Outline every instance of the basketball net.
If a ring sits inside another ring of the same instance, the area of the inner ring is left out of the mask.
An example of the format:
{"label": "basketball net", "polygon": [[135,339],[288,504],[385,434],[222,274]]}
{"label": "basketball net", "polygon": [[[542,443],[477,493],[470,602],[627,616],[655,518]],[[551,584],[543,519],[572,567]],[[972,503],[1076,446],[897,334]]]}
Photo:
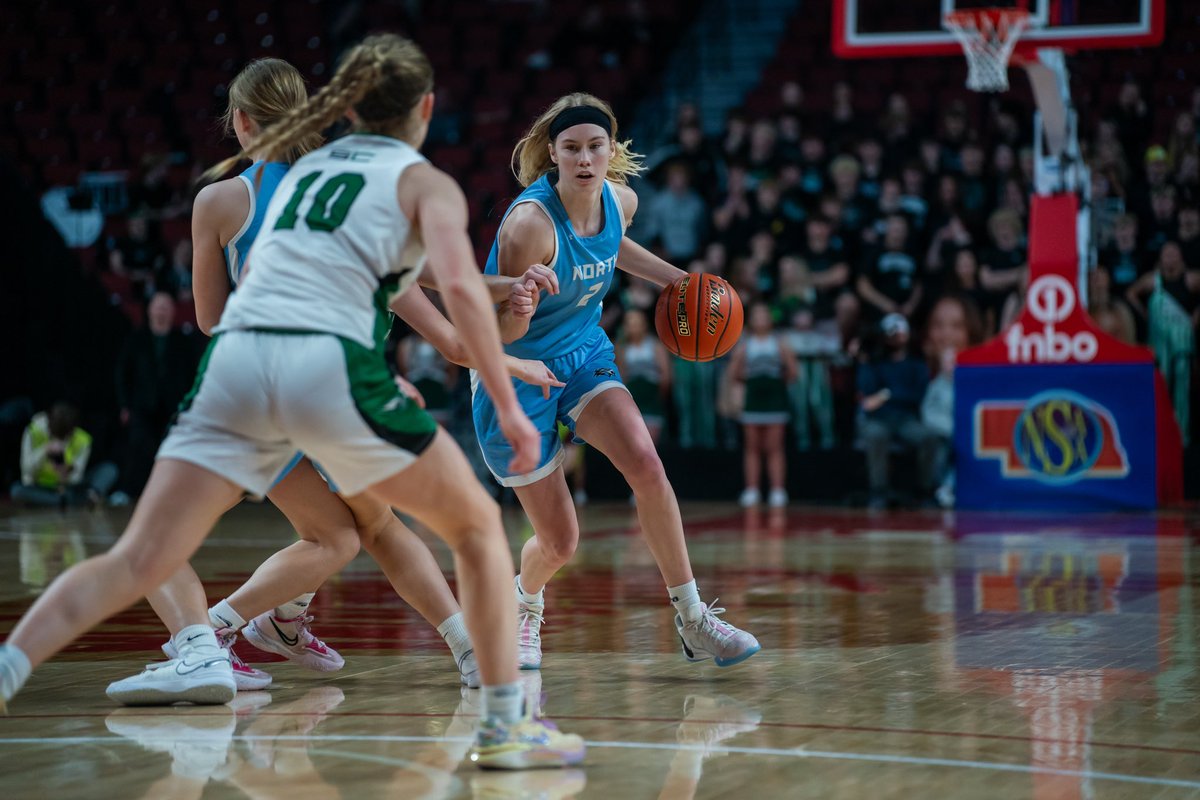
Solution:
{"label": "basketball net", "polygon": [[944,16],[943,24],[955,37],[962,47],[968,63],[967,89],[982,92],[1000,92],[1009,89],[1008,64],[1020,36],[1030,23],[1030,12],[1019,8],[981,8],[976,9],[951,11]]}

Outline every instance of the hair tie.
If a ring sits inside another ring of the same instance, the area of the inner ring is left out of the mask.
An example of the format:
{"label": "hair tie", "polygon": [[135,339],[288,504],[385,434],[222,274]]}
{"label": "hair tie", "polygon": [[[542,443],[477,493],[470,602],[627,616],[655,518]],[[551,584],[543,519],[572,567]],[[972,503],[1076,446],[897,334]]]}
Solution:
{"label": "hair tie", "polygon": [[594,124],[600,127],[610,136],[612,135],[612,122],[608,115],[599,108],[589,105],[581,105],[567,108],[558,114],[551,123],[549,127],[549,134],[551,141],[556,140],[561,133],[571,127],[581,124]]}

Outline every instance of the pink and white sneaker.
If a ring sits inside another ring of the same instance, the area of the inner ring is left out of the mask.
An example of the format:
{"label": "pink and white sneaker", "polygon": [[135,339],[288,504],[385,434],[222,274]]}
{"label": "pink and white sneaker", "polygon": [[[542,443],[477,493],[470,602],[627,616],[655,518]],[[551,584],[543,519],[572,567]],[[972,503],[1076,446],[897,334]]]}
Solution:
{"label": "pink and white sneaker", "polygon": [[308,627],[313,616],[302,616],[289,620],[278,620],[272,612],[267,612],[253,619],[244,629],[244,635],[247,641],[259,649],[282,656],[306,668],[321,672],[333,672],[341,669],[345,663],[343,657],[312,634]]}
{"label": "pink and white sneaker", "polygon": [[[259,691],[268,688],[272,682],[272,676],[267,672],[251,667],[233,650],[233,645],[237,638],[237,634],[227,629],[216,630],[216,636],[219,644],[228,654],[237,691]],[[177,659],[179,655],[172,641],[170,639],[160,647],[168,659]]]}

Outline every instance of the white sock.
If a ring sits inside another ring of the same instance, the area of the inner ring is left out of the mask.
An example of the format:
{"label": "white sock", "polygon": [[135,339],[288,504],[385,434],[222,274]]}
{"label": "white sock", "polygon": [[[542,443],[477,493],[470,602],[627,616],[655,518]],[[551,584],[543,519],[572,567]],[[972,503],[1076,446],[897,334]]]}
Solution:
{"label": "white sock", "polygon": [[204,624],[188,626],[178,632],[172,640],[177,652],[182,653],[185,648],[207,647],[216,648],[220,646],[217,640],[214,629],[210,625]]}
{"label": "white sock", "polygon": [[209,610],[209,619],[213,627],[217,629],[228,629],[233,632],[237,632],[246,625],[247,621],[240,616],[230,605],[226,599],[223,599]]}
{"label": "white sock", "polygon": [[692,621],[701,615],[701,602],[695,579],[677,587],[668,587],[669,596],[673,605],[685,621]]}
{"label": "white sock", "polygon": [[275,609],[275,616],[277,620],[284,621],[288,621],[296,619],[306,614],[309,606],[315,595],[315,591],[298,596],[291,601],[280,606]]}
{"label": "white sock", "polygon": [[523,690],[520,682],[493,686],[483,686],[482,691],[482,698],[481,719],[494,719],[504,723],[511,724],[520,721],[523,711]]}
{"label": "white sock", "polygon": [[17,647],[7,644],[0,644],[0,694],[7,703],[24,685],[30,676],[32,668],[27,655]]}
{"label": "white sock", "polygon": [[523,587],[520,580],[519,573],[515,578],[515,584],[518,598],[524,603],[528,605],[544,605],[544,587],[535,594],[528,593]]}
{"label": "white sock", "polygon": [[448,644],[457,663],[461,662],[463,655],[473,647],[466,627],[463,613],[459,611],[446,619],[437,628],[438,632]]}

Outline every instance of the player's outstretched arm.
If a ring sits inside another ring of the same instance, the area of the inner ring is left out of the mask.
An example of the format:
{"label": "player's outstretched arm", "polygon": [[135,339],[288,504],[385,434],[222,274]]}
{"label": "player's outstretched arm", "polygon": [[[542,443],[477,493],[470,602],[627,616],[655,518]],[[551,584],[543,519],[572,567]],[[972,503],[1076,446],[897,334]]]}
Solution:
{"label": "player's outstretched arm", "polygon": [[418,225],[427,250],[430,267],[435,270],[448,313],[496,409],[501,430],[515,452],[509,469],[516,473],[532,471],[540,454],[540,437],[518,403],[515,392],[504,367],[497,323],[488,292],[478,270],[467,231],[467,206],[462,191],[450,177],[430,165],[419,164],[406,170],[399,183],[398,194],[402,212]]}
{"label": "player's outstretched arm", "polygon": [[[617,266],[624,271],[645,279],[658,286],[667,286],[687,274],[655,255],[628,237],[623,237],[619,249]],[[631,224],[638,206],[637,194],[627,186],[614,184],[613,188],[622,207],[625,229]]]}
{"label": "player's outstretched arm", "polygon": [[[518,284],[531,284],[538,291],[543,290],[556,295],[559,290],[557,276],[551,268],[541,264],[534,264],[521,276],[493,275],[485,274],[483,277],[493,302],[498,304],[510,299],[514,286]],[[418,281],[421,286],[435,291],[439,290],[437,276],[431,271],[426,270],[422,272]]]}
{"label": "player's outstretched arm", "polygon": [[645,279],[658,286],[666,286],[684,276],[686,272],[670,264],[627,237],[623,237],[618,254],[618,267],[629,273]]}
{"label": "player's outstretched arm", "polygon": [[[392,308],[416,333],[435,347],[447,361],[462,367],[475,368],[473,361],[456,329],[421,291],[409,291],[393,301]],[[542,362],[516,358],[505,354],[503,362],[508,375],[530,384],[542,387],[544,395],[548,396],[550,388],[564,386]]]}

